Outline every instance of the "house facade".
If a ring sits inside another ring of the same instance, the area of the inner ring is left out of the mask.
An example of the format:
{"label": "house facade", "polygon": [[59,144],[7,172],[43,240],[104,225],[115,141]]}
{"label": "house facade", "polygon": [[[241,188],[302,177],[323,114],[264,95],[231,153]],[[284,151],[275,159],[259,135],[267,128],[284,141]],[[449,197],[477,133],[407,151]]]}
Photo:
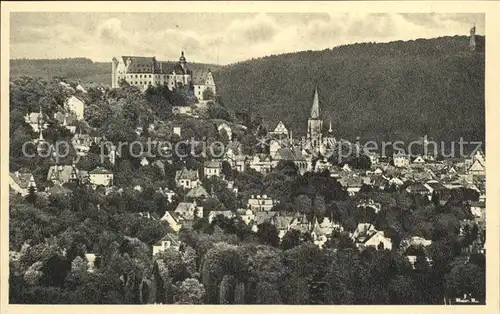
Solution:
{"label": "house facade", "polygon": [[166,221],[172,229],[173,230],[176,232],[177,232],[181,229],[182,225],[182,221],[178,215],[173,212],[166,211],[162,218],[159,220]]}
{"label": "house facade", "polygon": [[21,195],[24,196],[28,195],[31,187],[32,187],[36,190],[36,184],[33,175],[28,171],[22,169],[18,171],[9,174],[9,188]]}
{"label": "house facade", "polygon": [[393,157],[393,162],[395,167],[398,168],[405,168],[409,166],[410,162],[410,157],[404,154],[394,154]]}
{"label": "house facade", "polygon": [[267,196],[268,195],[252,195],[252,197],[248,200],[247,204],[248,208],[254,211],[271,211],[272,208],[276,205],[277,201],[272,198]]}
{"label": "house facade", "polygon": [[99,167],[89,172],[89,176],[90,182],[92,185],[101,186],[105,186],[105,187],[113,185],[113,177],[114,177],[112,172],[102,167]]}
{"label": "house facade", "polygon": [[178,187],[182,187],[186,189],[189,189],[193,188],[199,184],[200,184],[200,180],[198,170],[194,169],[195,170],[190,170],[184,167],[184,168],[178,171],[176,171],[175,181]]}
{"label": "house facade", "polygon": [[273,163],[271,160],[270,156],[266,154],[255,154],[251,160],[250,158],[249,167],[249,168],[253,169],[258,172],[265,174],[270,173],[273,167]]}
{"label": "house facade", "polygon": [[270,132],[271,135],[275,135],[287,137],[289,136],[289,132],[282,121],[279,121],[277,125],[274,130]]}
{"label": "house facade", "polygon": [[88,172],[77,169],[75,165],[55,165],[50,167],[47,176],[47,180],[57,185],[62,185],[62,184],[74,182],[73,183],[86,181],[88,178]]}
{"label": "house facade", "polygon": [[181,244],[180,240],[176,234],[167,234],[161,239],[154,243],[152,247],[152,255],[154,256],[159,253],[171,248],[177,251],[179,251]]}
{"label": "house facade", "polygon": [[85,108],[84,102],[75,96],[70,96],[65,102],[65,109],[72,113],[76,115],[77,120],[83,120],[84,118],[84,106]]}
{"label": "house facade", "polygon": [[216,160],[208,160],[210,161],[205,161],[204,166],[204,176],[207,178],[209,178],[213,176],[220,177],[221,173],[222,164],[220,161]]}

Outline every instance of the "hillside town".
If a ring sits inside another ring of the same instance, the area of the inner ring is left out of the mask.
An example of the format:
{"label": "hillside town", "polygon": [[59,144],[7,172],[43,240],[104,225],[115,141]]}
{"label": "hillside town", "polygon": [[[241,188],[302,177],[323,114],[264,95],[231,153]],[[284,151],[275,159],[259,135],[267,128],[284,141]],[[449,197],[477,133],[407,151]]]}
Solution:
{"label": "hillside town", "polygon": [[[464,156],[447,156],[426,133],[416,140],[419,150],[408,152],[369,150],[365,145],[338,138],[328,117],[323,116],[322,89],[310,90],[310,116],[303,119],[308,131],[304,134],[282,121],[270,127],[265,118],[226,109],[211,69],[191,69],[183,50],[177,62],[157,61],[155,57],[123,56],[111,59],[111,85],[90,84],[59,78],[46,82],[27,77],[11,82],[11,110],[10,193],[10,259],[11,297],[35,303],[244,304],[463,304],[484,303],[486,203],[486,158],[483,146]],[[96,288],[103,295],[94,296]]]}

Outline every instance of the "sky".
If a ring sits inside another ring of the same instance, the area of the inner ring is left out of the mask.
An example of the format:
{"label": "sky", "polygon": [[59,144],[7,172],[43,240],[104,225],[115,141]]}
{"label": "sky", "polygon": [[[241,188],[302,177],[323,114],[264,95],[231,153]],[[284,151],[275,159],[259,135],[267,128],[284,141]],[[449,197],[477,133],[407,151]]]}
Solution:
{"label": "sky", "polygon": [[469,34],[470,29],[475,22],[477,34],[484,34],[484,13],[440,14],[424,13],[392,14],[311,13],[148,13],[16,12],[10,16],[10,59],[24,58],[45,59],[84,57],[97,61],[109,61],[116,55],[154,56],[159,60],[177,60],[183,49],[188,61],[223,65],[268,55],[307,50],[322,50],[336,46],[359,42],[384,42]]}

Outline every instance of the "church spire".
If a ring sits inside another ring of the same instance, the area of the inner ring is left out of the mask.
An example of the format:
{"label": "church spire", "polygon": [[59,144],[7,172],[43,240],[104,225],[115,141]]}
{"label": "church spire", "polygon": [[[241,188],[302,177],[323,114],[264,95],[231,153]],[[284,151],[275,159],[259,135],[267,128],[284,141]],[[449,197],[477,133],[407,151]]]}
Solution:
{"label": "church spire", "polygon": [[329,133],[332,133],[333,132],[332,128],[332,124],[330,119],[329,126]]}
{"label": "church spire", "polygon": [[319,119],[319,99],[317,87],[315,89],[315,93],[314,95],[310,118],[313,119]]}

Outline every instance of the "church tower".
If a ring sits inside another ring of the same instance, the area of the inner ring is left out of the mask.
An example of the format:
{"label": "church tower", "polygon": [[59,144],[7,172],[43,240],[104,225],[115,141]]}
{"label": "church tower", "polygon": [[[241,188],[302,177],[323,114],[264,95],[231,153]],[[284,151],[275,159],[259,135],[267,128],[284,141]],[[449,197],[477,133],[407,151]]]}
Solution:
{"label": "church tower", "polygon": [[315,90],[311,112],[310,116],[308,120],[308,127],[307,138],[313,150],[318,150],[322,142],[322,120],[320,119],[319,98],[317,87],[316,86]]}
{"label": "church tower", "polygon": [[476,37],[475,39],[476,32],[476,28],[475,23],[472,28],[470,30],[470,38],[469,47],[470,51],[475,51],[476,49]]}

